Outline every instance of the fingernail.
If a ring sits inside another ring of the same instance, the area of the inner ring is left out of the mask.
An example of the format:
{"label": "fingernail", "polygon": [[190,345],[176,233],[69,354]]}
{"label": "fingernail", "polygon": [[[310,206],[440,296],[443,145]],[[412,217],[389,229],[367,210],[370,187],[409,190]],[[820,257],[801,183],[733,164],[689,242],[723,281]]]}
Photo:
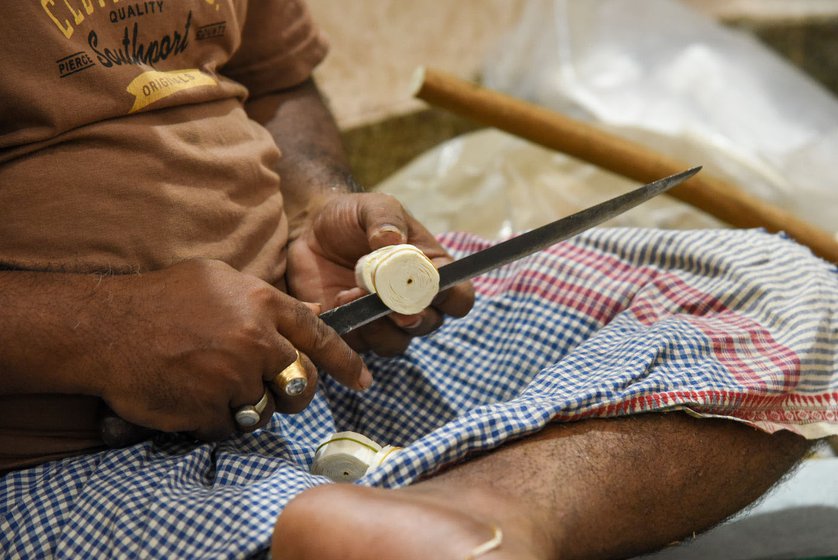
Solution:
{"label": "fingernail", "polygon": [[390,235],[394,234],[398,236],[400,242],[404,242],[406,239],[404,234],[397,226],[390,224],[386,224],[379,227],[375,233],[375,237],[386,235]]}
{"label": "fingernail", "polygon": [[359,385],[363,391],[371,387],[373,382],[373,378],[371,373],[365,365],[363,364],[361,374],[359,378]]}
{"label": "fingernail", "polygon": [[405,315],[397,313],[394,313],[390,315],[391,320],[400,328],[405,329],[411,329],[419,327],[423,321],[423,314]]}
{"label": "fingernail", "polygon": [[402,328],[407,329],[413,329],[417,328],[422,324],[423,320],[421,316],[416,318],[416,320],[408,324],[402,325]]}

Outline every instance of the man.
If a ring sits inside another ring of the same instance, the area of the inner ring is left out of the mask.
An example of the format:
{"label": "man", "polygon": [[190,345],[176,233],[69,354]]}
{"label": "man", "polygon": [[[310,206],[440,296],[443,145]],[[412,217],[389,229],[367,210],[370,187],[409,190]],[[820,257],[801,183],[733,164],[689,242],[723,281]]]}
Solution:
{"label": "man", "polygon": [[[360,296],[351,270],[358,257],[378,247],[407,241],[418,246],[438,265],[486,245],[470,236],[451,235],[438,242],[392,198],[356,192],[331,119],[309,75],[326,50],[298,0],[117,3],[45,0],[20,7],[3,19],[2,152],[0,159],[0,396],[2,547],[5,556],[243,557],[271,550],[275,558],[496,558],[615,557],[652,549],[710,526],[756,499],[803,456],[811,438],[834,432],[836,279],[833,268],[787,240],[750,232],[595,231],[474,282],[451,289],[415,317],[392,315],[343,340],[316,318],[319,312]],[[330,485],[307,471],[318,441],[343,428],[357,430],[386,443],[408,446],[355,486]],[[121,449],[103,449],[99,425],[104,412],[167,434]],[[298,354],[310,381],[306,393],[291,398],[266,387]],[[235,411],[265,401],[254,427],[235,423]],[[774,435],[728,420],[699,420],[668,409],[739,419]]]}

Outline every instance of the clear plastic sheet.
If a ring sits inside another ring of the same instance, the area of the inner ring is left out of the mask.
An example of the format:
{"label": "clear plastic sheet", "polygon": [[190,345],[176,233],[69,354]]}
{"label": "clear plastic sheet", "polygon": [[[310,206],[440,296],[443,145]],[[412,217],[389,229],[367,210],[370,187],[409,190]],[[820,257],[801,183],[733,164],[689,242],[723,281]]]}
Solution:
{"label": "clear plastic sheet", "polygon": [[[485,85],[592,122],[691,164],[704,164],[706,172],[725,178],[765,200],[780,206],[829,231],[838,231],[838,174],[835,169],[838,152],[838,102],[830,93],[746,34],[730,30],[672,0],[531,0],[518,27],[504,39],[484,69]],[[429,152],[378,187],[396,195],[433,230],[462,229],[493,237],[531,228],[624,191],[635,184],[598,169],[494,131],[482,131],[453,140]],[[716,219],[663,196],[615,220],[612,224],[672,228],[720,227]]]}
{"label": "clear plastic sheet", "polygon": [[[424,154],[380,184],[377,190],[393,194],[421,221],[435,234],[447,231],[469,231],[490,239],[502,237],[539,226],[637,187],[635,183],[495,130],[485,130],[468,134],[446,142]],[[669,197],[661,196],[606,223],[610,226],[662,227],[691,229],[722,226],[717,220]]]}

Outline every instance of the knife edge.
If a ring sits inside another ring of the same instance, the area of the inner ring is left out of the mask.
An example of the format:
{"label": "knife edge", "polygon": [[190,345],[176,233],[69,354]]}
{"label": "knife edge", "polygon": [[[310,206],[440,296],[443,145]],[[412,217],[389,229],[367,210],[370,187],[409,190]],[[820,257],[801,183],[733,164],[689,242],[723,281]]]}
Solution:
{"label": "knife edge", "polygon": [[[440,268],[440,291],[501,266],[532,254],[571,237],[620,214],[674,187],[700,171],[703,167],[697,166],[682,172],[660,179],[598,204],[524,233],[457,260]],[[372,293],[346,304],[322,313],[319,317],[339,334],[345,334],[359,327],[387,315],[391,312],[376,294]]]}

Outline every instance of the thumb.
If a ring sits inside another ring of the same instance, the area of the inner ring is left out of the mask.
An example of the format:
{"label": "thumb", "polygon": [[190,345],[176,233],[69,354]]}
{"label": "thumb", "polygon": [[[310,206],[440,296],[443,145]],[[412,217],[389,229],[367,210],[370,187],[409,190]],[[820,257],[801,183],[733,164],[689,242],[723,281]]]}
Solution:
{"label": "thumb", "polygon": [[368,198],[361,207],[359,217],[361,225],[366,232],[371,251],[389,245],[406,243],[408,238],[408,229],[406,213],[401,204],[394,198],[388,195],[375,193]]}

